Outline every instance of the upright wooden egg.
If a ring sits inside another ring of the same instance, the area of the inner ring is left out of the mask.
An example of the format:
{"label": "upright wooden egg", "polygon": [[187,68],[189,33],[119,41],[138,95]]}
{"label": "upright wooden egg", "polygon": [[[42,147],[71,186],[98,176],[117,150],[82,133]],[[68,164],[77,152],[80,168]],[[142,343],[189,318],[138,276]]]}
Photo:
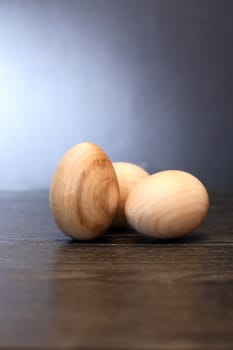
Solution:
{"label": "upright wooden egg", "polygon": [[157,173],[142,180],[129,195],[126,201],[125,209],[127,220],[133,228],[142,233],[159,238],[174,238],[183,236],[199,227],[207,215],[209,204],[208,194],[203,184],[197,178],[190,174],[182,171],[171,170]]}
{"label": "upright wooden egg", "polygon": [[84,240],[89,240],[95,238],[103,233],[111,224],[118,208],[119,200],[119,188],[117,178],[111,162],[101,148],[94,144],[86,142],[76,145],[69,150],[60,161],[55,172],[52,182],[50,192],[50,204],[56,223],[65,234],[73,238]]}
{"label": "upright wooden egg", "polygon": [[113,223],[114,226],[122,227],[127,226],[127,222],[125,214],[125,203],[128,195],[140,181],[149,175],[144,169],[137,165],[131,163],[125,162],[114,162],[113,164],[117,177],[119,185],[120,193],[120,198],[118,210]]}

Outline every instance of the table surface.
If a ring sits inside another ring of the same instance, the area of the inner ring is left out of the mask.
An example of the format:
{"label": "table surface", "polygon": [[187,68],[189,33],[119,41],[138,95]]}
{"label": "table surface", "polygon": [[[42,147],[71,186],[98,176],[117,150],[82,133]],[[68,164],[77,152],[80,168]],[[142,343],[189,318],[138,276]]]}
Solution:
{"label": "table surface", "polygon": [[103,237],[93,242],[74,242],[65,237],[56,227],[50,213],[47,192],[10,193],[1,191],[0,198],[0,348],[5,350],[10,349],[110,349],[180,349],[233,349],[233,196],[221,194],[211,196],[211,208],[209,216],[205,223],[198,231],[183,239],[163,242],[159,240],[148,238],[130,230],[121,231],[117,230],[106,233]]}

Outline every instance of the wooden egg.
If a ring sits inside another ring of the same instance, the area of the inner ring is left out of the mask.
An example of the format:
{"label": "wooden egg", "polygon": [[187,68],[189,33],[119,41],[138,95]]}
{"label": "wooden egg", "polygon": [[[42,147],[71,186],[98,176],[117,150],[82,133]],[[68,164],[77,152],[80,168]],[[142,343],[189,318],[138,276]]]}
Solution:
{"label": "wooden egg", "polygon": [[203,184],[197,178],[190,174],[182,171],[171,170],[157,173],[142,180],[129,195],[126,201],[125,209],[127,220],[133,228],[142,233],[159,238],[174,238],[183,236],[191,232],[201,225],[207,214],[209,205],[209,201],[208,194]]}
{"label": "wooden egg", "polygon": [[96,145],[91,143],[81,143],[71,148],[64,156],[59,163],[55,172],[52,182],[50,192],[50,204],[56,223],[65,234],[75,239],[88,240],[93,239],[102,234],[111,224],[118,208],[119,200],[119,188],[117,178],[111,162],[103,150]]}
{"label": "wooden egg", "polygon": [[127,221],[125,215],[125,203],[128,195],[131,190],[143,179],[149,175],[144,169],[134,164],[125,162],[114,162],[113,164],[118,180],[120,191],[120,198],[118,210],[115,218],[113,222],[114,227],[115,225],[120,227],[127,226]]}

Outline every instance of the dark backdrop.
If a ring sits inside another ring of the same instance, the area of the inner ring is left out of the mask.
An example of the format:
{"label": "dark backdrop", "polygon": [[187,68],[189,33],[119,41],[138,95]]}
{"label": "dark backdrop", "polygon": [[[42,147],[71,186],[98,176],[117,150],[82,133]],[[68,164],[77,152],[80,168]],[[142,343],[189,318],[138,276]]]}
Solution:
{"label": "dark backdrop", "polygon": [[64,152],[75,143],[87,140],[97,143],[106,150],[112,160],[125,160],[135,162],[152,171],[175,168],[192,172],[211,188],[233,189],[232,137],[233,117],[233,1],[221,0],[83,0],[71,1],[28,0],[16,1],[0,0],[0,168],[0,188],[11,188],[48,187],[55,165]]}

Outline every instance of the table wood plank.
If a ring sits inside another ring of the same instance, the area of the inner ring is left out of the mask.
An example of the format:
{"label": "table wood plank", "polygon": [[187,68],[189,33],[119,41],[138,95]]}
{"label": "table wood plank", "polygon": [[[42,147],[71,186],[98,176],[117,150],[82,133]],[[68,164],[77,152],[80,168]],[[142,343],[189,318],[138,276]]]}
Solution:
{"label": "table wood plank", "polygon": [[187,238],[165,242],[145,237],[131,230],[112,230],[100,239],[87,243],[70,240],[59,231],[53,221],[49,209],[48,192],[10,193],[2,192],[0,196],[0,349],[110,349],[149,349],[233,349],[233,339],[233,199],[232,195],[220,194],[211,196],[212,205],[208,219],[200,229]]}

